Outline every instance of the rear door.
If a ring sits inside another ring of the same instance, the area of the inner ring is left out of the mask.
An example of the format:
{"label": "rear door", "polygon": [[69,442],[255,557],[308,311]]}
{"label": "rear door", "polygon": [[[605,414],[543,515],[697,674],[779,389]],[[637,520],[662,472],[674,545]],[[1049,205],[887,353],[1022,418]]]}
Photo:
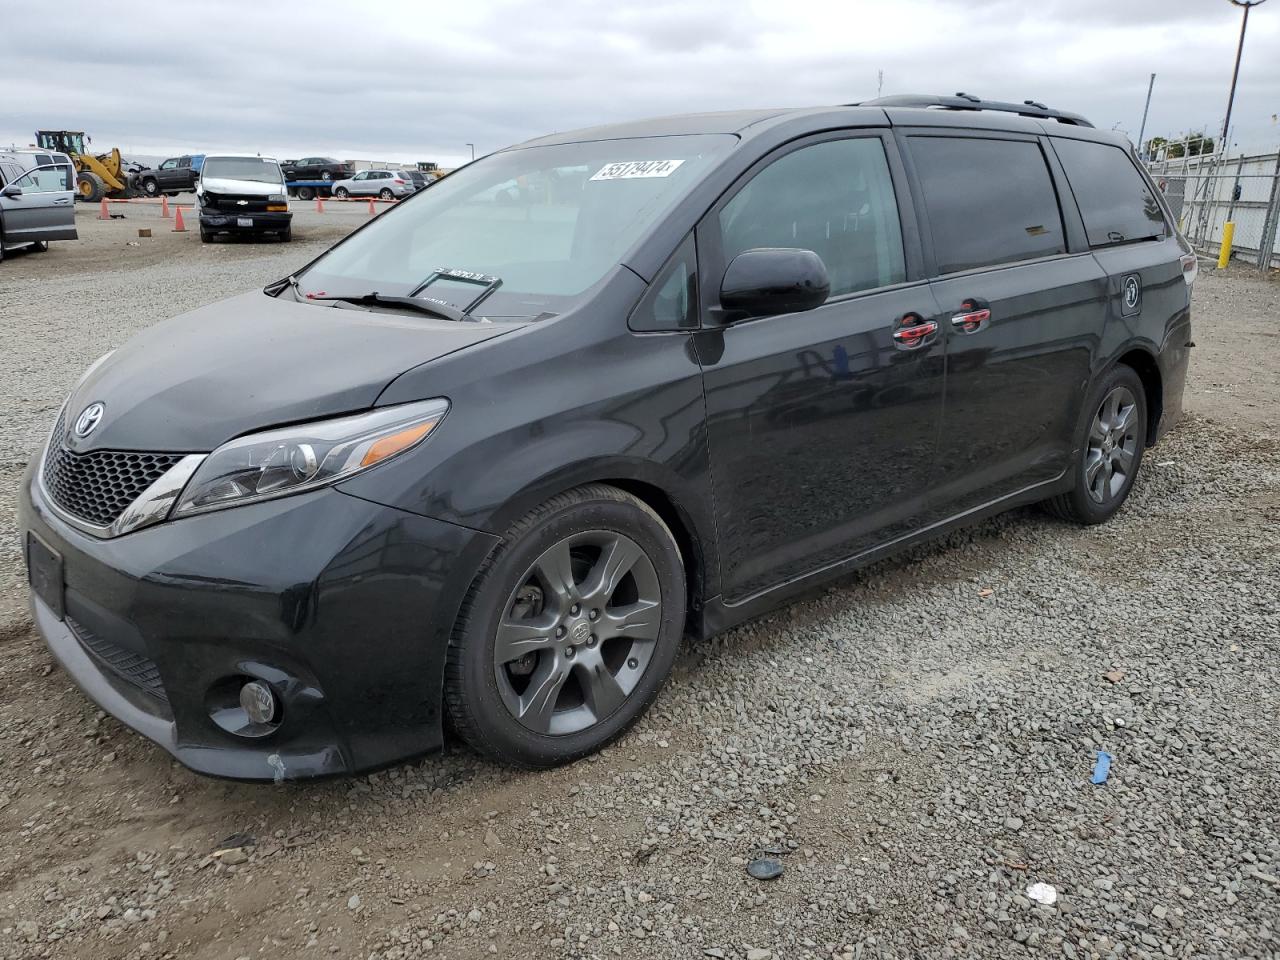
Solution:
{"label": "rear door", "polygon": [[[845,131],[794,142],[760,161],[708,214],[696,231],[706,328],[697,340],[707,408],[707,425],[724,593],[731,603],[841,562],[914,529],[927,502],[943,392],[943,342],[929,319],[937,310],[921,268],[910,200],[892,136],[881,132]],[[832,290],[826,303],[810,311],[741,321],[727,326],[718,321],[720,283],[729,260],[743,251],[763,247],[797,247],[817,252],[828,269]]]}
{"label": "rear door", "polygon": [[1068,468],[1075,439],[1078,415],[1104,328],[1106,277],[1084,243],[1075,209],[1065,211],[1058,192],[1062,176],[1045,138],[1033,134],[932,129],[901,133],[920,199],[921,227],[947,349],[946,397],[937,456],[937,518],[955,515],[1053,482]]}
{"label": "rear door", "polygon": [[0,227],[5,245],[44,241],[77,239],[73,188],[74,178],[66,165],[50,164],[27,171],[7,185],[0,193]]}

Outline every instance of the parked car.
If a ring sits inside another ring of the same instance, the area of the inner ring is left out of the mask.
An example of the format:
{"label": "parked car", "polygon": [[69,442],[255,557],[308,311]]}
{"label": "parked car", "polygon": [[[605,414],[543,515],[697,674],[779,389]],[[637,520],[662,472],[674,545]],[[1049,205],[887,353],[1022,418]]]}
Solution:
{"label": "parked car", "polygon": [[78,239],[75,223],[75,171],[68,158],[58,153],[49,158],[57,162],[25,168],[13,152],[2,152],[0,156],[0,261],[7,251],[26,248],[34,251],[46,252],[50,241]]}
{"label": "parked car", "polygon": [[410,179],[404,171],[380,170],[365,170],[348,179],[335,181],[332,188],[333,195],[342,198],[353,196],[377,196],[385,200],[405,197],[415,192],[417,188],[414,181]]}
{"label": "parked car", "polygon": [[262,236],[269,235],[286,242],[291,240],[291,212],[280,166],[275,159],[249,155],[219,155],[206,157],[196,188],[201,240],[209,243],[221,234]]}
{"label": "parked car", "polygon": [[200,772],[249,779],[298,778],[370,769],[441,747],[445,718],[477,750],[512,766],[545,767],[588,755],[622,734],[658,695],[684,637],[706,638],[860,566],[1015,506],[1039,502],[1078,524],[1102,523],[1125,504],[1146,450],[1180,415],[1197,260],[1124,138],[1052,109],[955,98],[893,97],[853,106],[699,114],[556,134],[486,156],[366,224],[288,278],[153,326],[85,371],[25,474],[18,501],[36,624],[55,656],[98,705]]}
{"label": "parked car", "polygon": [[404,178],[412,181],[415,191],[424,189],[437,179],[434,175],[415,170],[403,170],[398,172]]}
{"label": "parked car", "polygon": [[286,181],[327,181],[340,180],[352,177],[356,173],[354,165],[348,161],[340,161],[327,157],[309,157],[298,160],[287,160],[281,164]]}
{"label": "parked car", "polygon": [[136,174],[137,188],[147,196],[154,197],[163,194],[174,196],[182,192],[194,191],[205,156],[201,155],[186,155],[167,159],[155,168],[146,168]]}

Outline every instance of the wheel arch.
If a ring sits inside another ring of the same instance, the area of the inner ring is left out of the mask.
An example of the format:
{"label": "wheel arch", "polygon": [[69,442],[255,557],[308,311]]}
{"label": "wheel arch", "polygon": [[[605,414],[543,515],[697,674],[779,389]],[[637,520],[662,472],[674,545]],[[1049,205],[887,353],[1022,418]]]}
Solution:
{"label": "wheel arch", "polygon": [[1120,365],[1127,366],[1134,370],[1143,384],[1147,410],[1146,437],[1147,446],[1153,445],[1157,438],[1158,426],[1163,415],[1164,398],[1163,379],[1156,356],[1142,347],[1132,346],[1118,357],[1108,366],[1108,370]]}
{"label": "wheel arch", "polygon": [[687,610],[686,631],[697,631],[705,600],[717,592],[715,540],[711,518],[698,516],[694,495],[683,490],[681,481],[653,463],[622,458],[611,458],[596,462],[583,462],[561,468],[526,485],[492,513],[485,528],[500,535],[511,525],[549,499],[576,487],[591,483],[607,484],[634,496],[658,514],[674,535],[685,569]]}

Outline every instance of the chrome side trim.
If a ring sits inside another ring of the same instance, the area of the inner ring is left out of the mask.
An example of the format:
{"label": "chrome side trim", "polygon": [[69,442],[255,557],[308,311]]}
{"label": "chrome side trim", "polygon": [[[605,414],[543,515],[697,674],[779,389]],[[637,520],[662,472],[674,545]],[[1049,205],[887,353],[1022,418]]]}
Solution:
{"label": "chrome side trim", "polygon": [[48,490],[44,479],[45,461],[55,440],[52,436],[42,455],[39,468],[36,472],[36,481],[43,500],[48,509],[60,519],[77,530],[100,539],[110,539],[139,528],[159,522],[165,519],[187,483],[207,455],[190,453],[158,478],[129,505],[111,525],[105,526],[90,524],[70,514],[61,508]]}

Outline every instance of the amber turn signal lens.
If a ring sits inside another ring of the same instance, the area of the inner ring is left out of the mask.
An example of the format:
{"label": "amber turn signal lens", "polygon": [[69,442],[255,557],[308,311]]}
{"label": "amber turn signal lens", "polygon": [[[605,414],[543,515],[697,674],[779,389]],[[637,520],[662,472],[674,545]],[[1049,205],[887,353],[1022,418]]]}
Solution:
{"label": "amber turn signal lens", "polygon": [[425,437],[439,421],[432,420],[417,424],[378,440],[371,445],[361,461],[361,467],[369,466],[406,449]]}

